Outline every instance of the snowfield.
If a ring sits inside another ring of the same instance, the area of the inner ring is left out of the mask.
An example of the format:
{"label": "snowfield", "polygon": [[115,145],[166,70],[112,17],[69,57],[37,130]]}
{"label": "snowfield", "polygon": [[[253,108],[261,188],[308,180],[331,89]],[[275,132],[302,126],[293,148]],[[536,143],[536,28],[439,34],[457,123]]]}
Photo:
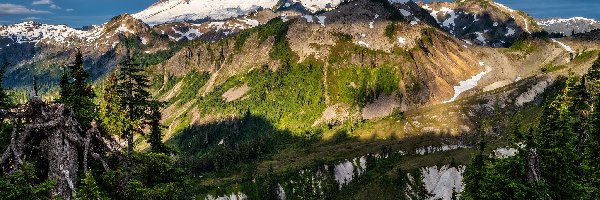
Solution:
{"label": "snowfield", "polygon": [[12,25],[4,26],[0,26],[0,37],[4,37],[11,38],[15,42],[20,44],[25,43],[36,43],[41,41],[50,40],[58,42],[64,42],[71,38],[80,39],[89,42],[99,38],[103,32],[104,28],[96,25],[92,30],[85,31],[74,29],[65,25],[55,25],[41,24],[30,21]]}
{"label": "snowfield", "polygon": [[277,4],[276,0],[203,0],[170,0],[157,3],[142,11],[133,15],[133,17],[141,20],[150,25],[160,24],[170,22],[178,22],[190,20],[197,20],[209,18],[216,20],[222,20],[247,14],[254,12],[262,8],[271,8]]}
{"label": "snowfield", "polygon": [[421,171],[423,177],[423,181],[428,192],[434,195],[429,199],[441,199],[448,200],[452,199],[453,188],[456,193],[460,194],[464,189],[463,178],[463,174],[466,167],[464,166],[455,167],[443,166],[440,169],[436,166],[424,168]]}
{"label": "snowfield", "polygon": [[[214,20],[222,20],[249,14],[262,9],[274,9],[278,4],[280,0],[169,0],[157,3],[144,10],[133,15],[134,17],[143,21],[151,26],[163,23],[213,19]],[[299,3],[309,11],[313,13],[325,10],[330,10],[338,6],[343,0],[292,0],[282,6],[290,6],[294,3]]]}
{"label": "snowfield", "polygon": [[[460,94],[473,88],[476,87],[480,79],[488,73],[491,72],[491,68],[487,68],[487,70],[480,73],[464,81],[459,82],[459,86],[454,86],[455,95],[449,100],[442,103],[445,103],[452,102],[458,98]],[[478,63],[482,66],[486,64],[483,62]]]}
{"label": "snowfield", "polygon": [[575,53],[575,51],[573,51],[573,49],[569,46],[568,46],[565,44],[555,39],[551,39],[553,42],[558,44],[568,52],[571,53]]}

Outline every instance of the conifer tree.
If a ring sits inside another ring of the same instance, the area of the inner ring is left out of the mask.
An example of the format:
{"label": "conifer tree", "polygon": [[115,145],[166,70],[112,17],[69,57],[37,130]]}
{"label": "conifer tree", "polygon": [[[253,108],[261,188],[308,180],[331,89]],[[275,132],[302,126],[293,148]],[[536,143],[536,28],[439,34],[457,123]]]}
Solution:
{"label": "conifer tree", "polygon": [[107,78],[105,83],[103,93],[103,97],[100,106],[100,112],[102,123],[103,132],[113,135],[122,136],[125,130],[125,125],[129,123],[124,110],[121,104],[121,100],[120,95],[117,90],[117,76],[118,70],[110,74]]}
{"label": "conifer tree", "polygon": [[588,105],[589,103],[589,114],[587,117],[587,123],[588,127],[587,134],[589,135],[588,140],[589,141],[586,145],[584,151],[584,166],[586,171],[585,175],[586,179],[586,185],[591,197],[600,196],[600,122],[600,56],[594,63],[584,78],[584,84],[587,95],[589,98]]}
{"label": "conifer tree", "polygon": [[4,78],[5,71],[6,67],[8,67],[9,64],[8,63],[4,63],[1,67],[0,65],[0,109],[5,109],[9,107],[10,107],[10,100],[3,86],[2,86]]}
{"label": "conifer tree", "polygon": [[96,116],[96,106],[93,100],[95,98],[95,94],[92,88],[91,84],[87,83],[87,79],[89,78],[89,74],[85,70],[83,64],[83,55],[79,50],[76,55],[74,64],[69,66],[68,69],[64,69],[60,84],[60,97],[57,101],[71,107],[72,108],[79,123],[86,127],[89,127],[92,121]]}
{"label": "conifer tree", "polygon": [[486,135],[487,130],[489,127],[489,121],[483,120],[479,130],[479,134],[478,153],[473,157],[471,165],[466,169],[465,174],[465,189],[462,196],[466,199],[482,199],[482,186],[484,181],[485,175],[485,168],[486,156],[484,152],[487,146]]}
{"label": "conifer tree", "polygon": [[161,106],[162,108],[162,103],[158,102],[154,102],[151,109],[151,118],[149,123],[150,129],[149,138],[148,140],[151,146],[151,150],[154,152],[158,152],[167,153],[168,150],[162,141],[163,134],[162,131],[162,127],[160,123],[160,122],[162,115],[160,111]]}
{"label": "conifer tree", "polygon": [[580,155],[577,151],[578,136],[574,130],[576,117],[573,111],[573,105],[574,99],[572,95],[572,91],[575,81],[574,77],[570,77],[566,80],[565,87],[560,93],[549,105],[544,111],[537,133],[536,138],[537,151],[540,157],[540,166],[544,180],[549,184],[552,198],[563,199],[571,199],[575,198],[582,193],[578,177],[581,175],[580,168]]}
{"label": "conifer tree", "polygon": [[148,91],[149,85],[149,81],[144,72],[147,64],[141,62],[136,58],[134,58],[128,50],[127,54],[122,62],[117,75],[116,93],[119,95],[119,105],[126,114],[123,117],[125,118],[122,131],[121,136],[127,140],[127,157],[129,161],[126,164],[128,169],[130,164],[131,156],[133,149],[134,136],[143,134],[143,130],[148,123],[153,119],[152,113],[152,109],[156,102],[151,99],[151,95]]}

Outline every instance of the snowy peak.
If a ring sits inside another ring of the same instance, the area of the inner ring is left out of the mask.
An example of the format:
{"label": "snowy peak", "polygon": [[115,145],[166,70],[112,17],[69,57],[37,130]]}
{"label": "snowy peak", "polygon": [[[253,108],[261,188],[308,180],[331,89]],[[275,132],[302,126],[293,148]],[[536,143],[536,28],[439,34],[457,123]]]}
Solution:
{"label": "snowy peak", "polygon": [[161,0],[144,10],[133,15],[135,18],[139,19],[152,26],[165,23],[176,22],[201,22],[211,20],[224,20],[245,15],[264,9],[268,9],[275,10],[279,8],[288,8],[295,5],[299,5],[309,12],[313,13],[325,10],[330,10],[335,8],[343,2],[349,0]]}
{"label": "snowy peak", "polygon": [[600,21],[593,19],[586,18],[582,17],[572,17],[574,18],[563,19],[559,18],[555,18],[540,20],[536,21],[538,25],[548,32],[553,33],[560,33],[569,36],[573,34],[573,32],[578,33],[582,33],[589,32],[595,29],[600,29]]}
{"label": "snowy peak", "polygon": [[65,25],[55,25],[43,24],[31,21],[17,24],[4,26],[0,26],[0,37],[9,39],[16,43],[22,44],[23,43],[37,43],[42,41],[46,42],[50,42],[52,41],[60,43],[65,42],[69,43],[69,40],[75,40],[92,41],[97,38],[102,32],[102,27],[95,27],[86,31],[74,29]]}
{"label": "snowy peak", "polygon": [[532,23],[532,18],[522,12],[517,11],[499,3],[491,1],[462,0],[453,2],[435,2],[428,4],[421,4],[421,7],[426,10],[439,25],[448,32],[458,38],[463,40],[468,44],[475,43],[488,46],[497,47],[504,47],[508,46],[523,33],[530,33],[538,30],[537,24]]}
{"label": "snowy peak", "polygon": [[140,12],[133,15],[136,18],[141,20],[150,25],[154,25],[171,22],[193,21],[206,19],[221,20],[248,14],[264,8],[270,9],[278,3],[278,0],[169,0],[167,1],[161,1]]}
{"label": "snowy peak", "polygon": [[279,4],[281,4],[281,8],[287,8],[291,7],[295,5],[299,5],[307,11],[313,13],[321,11],[328,11],[334,9],[342,3],[344,2],[348,2],[350,0],[284,0]]}

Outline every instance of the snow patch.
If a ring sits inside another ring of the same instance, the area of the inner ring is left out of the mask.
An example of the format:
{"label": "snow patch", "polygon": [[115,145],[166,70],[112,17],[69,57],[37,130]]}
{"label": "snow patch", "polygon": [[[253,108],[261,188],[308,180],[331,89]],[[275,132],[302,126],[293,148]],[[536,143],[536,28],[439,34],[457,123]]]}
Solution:
{"label": "snow patch", "polygon": [[318,19],[318,23],[322,25],[320,26],[325,26],[325,22],[326,16],[317,16],[316,18]]}
{"label": "snow patch", "polygon": [[573,51],[573,49],[569,46],[568,46],[565,44],[555,39],[551,39],[553,42],[558,44],[568,52],[571,53],[575,53],[575,51]]}
{"label": "snow patch", "polygon": [[427,167],[420,170],[423,176],[423,182],[427,191],[434,195],[429,199],[439,199],[450,200],[452,197],[453,190],[459,194],[464,190],[463,178],[463,174],[466,167],[464,166],[455,167],[443,166],[439,169],[436,165],[432,167]]}
{"label": "snow patch", "polygon": [[493,151],[494,157],[499,158],[506,158],[515,156],[518,152],[518,150],[514,148],[499,148],[494,150]]}
{"label": "snow patch", "polygon": [[443,145],[445,146],[437,147],[432,146],[424,147],[420,147],[415,150],[415,153],[419,155],[423,155],[430,154],[437,152],[441,152],[454,150],[461,149],[470,148],[464,145]]}
{"label": "snow patch", "polygon": [[209,194],[205,199],[208,200],[244,200],[248,198],[246,195],[240,192],[236,193],[233,193],[227,196],[225,196],[213,197],[213,196]]}
{"label": "snow patch", "polygon": [[479,32],[475,32],[475,33],[477,36],[477,38],[475,38],[485,44],[486,43],[487,43],[486,39],[487,40],[483,33]]}
{"label": "snow patch", "polygon": [[357,41],[357,44],[365,47],[369,47],[369,44],[363,41]]}
{"label": "snow patch", "polygon": [[[445,103],[452,102],[458,98],[460,94],[471,89],[475,87],[481,78],[491,71],[493,69],[485,67],[488,69],[464,81],[459,82],[459,86],[454,86],[455,95],[449,100],[442,103]],[[478,63],[482,66],[486,64],[483,62]]]}
{"label": "snow patch", "polygon": [[363,155],[362,157],[353,159],[352,161],[346,160],[334,166],[334,171],[335,181],[337,182],[340,189],[344,185],[346,185],[352,181],[355,176],[359,176],[366,171],[366,159]]}
{"label": "snow patch", "polygon": [[406,38],[402,37],[398,37],[398,42],[403,45],[406,45],[407,41]]}
{"label": "snow patch", "polygon": [[304,15],[303,17],[306,19],[307,23],[313,23],[314,21],[313,20],[313,16],[311,15]]}
{"label": "snow patch", "polygon": [[507,34],[506,32],[505,36],[511,36],[515,34],[516,33],[515,29],[509,28],[507,26]]}
{"label": "snow patch", "polygon": [[407,17],[412,15],[412,13],[404,9],[399,9],[400,12],[403,16]]}

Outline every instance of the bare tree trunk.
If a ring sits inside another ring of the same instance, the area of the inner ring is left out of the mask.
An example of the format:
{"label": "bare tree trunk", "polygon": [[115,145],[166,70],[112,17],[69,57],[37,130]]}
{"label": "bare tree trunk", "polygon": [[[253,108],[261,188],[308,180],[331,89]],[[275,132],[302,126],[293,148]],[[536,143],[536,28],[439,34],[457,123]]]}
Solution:
{"label": "bare tree trunk", "polygon": [[532,148],[529,152],[527,158],[527,179],[529,183],[536,181],[538,181],[542,179],[539,168],[539,163],[538,156],[536,151],[537,150]]}

